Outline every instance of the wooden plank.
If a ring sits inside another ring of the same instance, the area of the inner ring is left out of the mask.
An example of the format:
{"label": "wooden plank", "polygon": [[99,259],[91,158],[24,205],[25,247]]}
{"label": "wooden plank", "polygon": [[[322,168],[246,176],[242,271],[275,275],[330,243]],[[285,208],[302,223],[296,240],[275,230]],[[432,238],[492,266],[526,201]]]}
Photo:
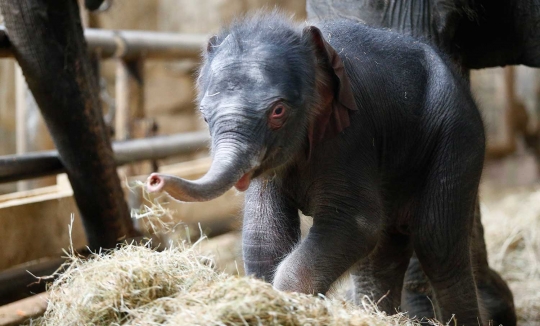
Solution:
{"label": "wooden plank", "polygon": [[[16,154],[22,154],[27,152],[27,106],[28,102],[26,98],[28,90],[21,68],[17,65],[15,79],[16,90],[15,94],[16,102],[15,108],[16,114]],[[31,189],[30,185],[28,181],[17,181],[17,190],[22,191]]]}
{"label": "wooden plank", "polygon": [[[0,306],[22,299],[45,291],[47,283],[53,279],[43,280],[38,279],[35,277],[47,277],[53,274],[60,269],[62,265],[66,262],[65,258],[53,257],[55,258],[44,258],[15,266],[9,269],[0,272]],[[81,248],[81,252],[85,254],[84,248]]]}
{"label": "wooden plank", "polygon": [[55,185],[53,186],[43,187],[30,190],[26,191],[15,192],[2,195],[0,195],[0,203],[6,202],[7,201],[25,198],[35,197],[40,195],[54,193],[58,191],[58,187]]}
{"label": "wooden plank", "polygon": [[[127,61],[123,59],[117,59],[116,65],[115,96],[115,139],[120,141],[130,139],[147,137],[153,135],[152,123],[146,123],[144,91],[144,61],[141,59]],[[147,162],[138,162],[119,169],[120,176],[130,176],[140,174],[149,174],[152,170],[152,166]]]}
{"label": "wooden plank", "polygon": [[3,247],[0,253],[0,270],[29,261],[47,256],[60,255],[63,248],[67,248],[71,244],[68,229],[72,213],[74,217],[73,230],[71,236],[74,246],[78,248],[86,245],[86,239],[78,211],[70,190],[64,192],[52,193],[12,200],[0,203],[0,236],[3,242]]}
{"label": "wooden plank", "polygon": [[37,295],[17,301],[7,305],[0,307],[0,326],[9,326],[20,325],[30,318],[34,318],[42,315],[46,311],[48,294],[46,293],[42,293]]}

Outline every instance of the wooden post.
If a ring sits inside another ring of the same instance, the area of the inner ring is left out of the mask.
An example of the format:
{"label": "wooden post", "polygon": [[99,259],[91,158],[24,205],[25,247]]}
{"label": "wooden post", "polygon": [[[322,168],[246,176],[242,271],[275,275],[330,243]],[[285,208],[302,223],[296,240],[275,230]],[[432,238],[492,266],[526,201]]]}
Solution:
{"label": "wooden post", "polygon": [[122,59],[118,59],[116,73],[116,92],[115,96],[116,100],[115,123],[115,140],[126,140],[132,137],[132,123],[133,119],[137,119],[144,118],[144,100],[143,75],[143,60],[127,61]]}
{"label": "wooden post", "polygon": [[[117,59],[116,74],[115,115],[115,139],[120,141],[135,138],[142,138],[153,135],[153,126],[147,122],[153,122],[145,119],[144,100],[144,79],[143,74],[144,66],[144,62],[142,58],[134,60],[125,60],[121,58]],[[118,169],[121,179],[135,175],[144,175],[157,170],[157,166],[154,160],[152,166],[144,162],[134,163]],[[127,200],[129,209],[139,209],[143,203],[142,198],[141,189],[127,193],[129,194]],[[134,221],[134,227],[139,231],[143,231],[142,226],[138,221]]]}
{"label": "wooden post", "polygon": [[[144,62],[142,58],[135,60],[131,60],[117,59],[116,77],[115,112],[115,140],[123,140],[148,137],[154,135],[153,121],[146,118],[144,107],[144,77],[143,73],[144,67]],[[128,176],[151,173],[153,169],[146,163],[142,162],[140,163],[132,164],[122,169],[120,174]]]}
{"label": "wooden post", "polygon": [[[15,83],[15,89],[16,119],[15,123],[16,139],[16,154],[23,154],[27,152],[27,123],[26,125],[27,117],[27,105],[26,97],[28,90],[23,74],[19,66],[16,66]],[[17,181],[17,190],[20,191],[29,190],[29,181]]]}

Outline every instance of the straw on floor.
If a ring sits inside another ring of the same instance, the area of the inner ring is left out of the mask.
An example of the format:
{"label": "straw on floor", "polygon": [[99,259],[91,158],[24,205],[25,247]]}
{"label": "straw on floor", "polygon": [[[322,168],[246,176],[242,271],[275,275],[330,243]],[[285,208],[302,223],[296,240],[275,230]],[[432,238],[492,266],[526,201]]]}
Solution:
{"label": "straw on floor", "polygon": [[[341,300],[278,292],[268,284],[249,278],[228,275],[216,272],[211,259],[198,251],[198,246],[179,246],[158,253],[144,246],[127,245],[106,255],[100,254],[86,262],[74,256],[67,270],[50,288],[50,304],[44,317],[30,322],[35,325],[271,325],[418,325],[403,315],[387,316],[376,309],[373,303],[366,301],[363,307],[353,307]],[[540,326],[540,218],[540,187],[514,190],[501,195],[484,191],[482,210],[486,241],[491,265],[507,280],[514,294],[520,325]]]}
{"label": "straw on floor", "polygon": [[50,288],[50,303],[45,315],[31,323],[34,325],[314,325],[355,325],[359,326],[408,325],[419,325],[401,315],[387,316],[367,300],[363,308],[353,307],[339,300],[276,291],[268,284],[251,278],[227,275],[215,271],[209,258],[197,252],[196,247],[171,248],[159,253],[144,246],[127,245],[106,255],[96,255],[87,262],[74,257],[70,267]]}

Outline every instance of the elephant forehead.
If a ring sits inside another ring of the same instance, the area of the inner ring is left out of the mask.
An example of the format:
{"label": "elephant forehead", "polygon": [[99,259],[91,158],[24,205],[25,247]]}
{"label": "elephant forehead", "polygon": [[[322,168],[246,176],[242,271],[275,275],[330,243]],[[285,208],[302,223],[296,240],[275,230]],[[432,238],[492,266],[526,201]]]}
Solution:
{"label": "elephant forehead", "polygon": [[212,85],[215,87],[230,87],[232,82],[236,88],[237,87],[243,88],[249,86],[254,86],[264,84],[270,82],[270,76],[271,72],[269,67],[263,65],[259,62],[247,61],[220,60],[219,62],[213,62],[210,71],[212,75]]}
{"label": "elephant forehead", "polygon": [[255,93],[249,92],[220,92],[216,93],[206,92],[200,104],[201,109],[204,111],[208,111],[217,116],[239,114],[249,114],[267,109],[268,106],[280,96],[275,92],[259,92]]}
{"label": "elephant forehead", "polygon": [[[254,102],[266,102],[270,99],[274,99],[279,97],[293,100],[299,97],[301,84],[297,75],[293,70],[286,67],[286,60],[281,60],[277,58],[269,59],[263,55],[259,58],[254,58],[252,53],[247,56],[236,56],[231,58],[223,57],[218,60],[213,60],[210,64],[206,78],[204,92],[204,96],[208,102],[219,101],[224,97],[228,97],[235,96],[236,99],[247,100]],[[241,97],[236,97],[239,93]]]}

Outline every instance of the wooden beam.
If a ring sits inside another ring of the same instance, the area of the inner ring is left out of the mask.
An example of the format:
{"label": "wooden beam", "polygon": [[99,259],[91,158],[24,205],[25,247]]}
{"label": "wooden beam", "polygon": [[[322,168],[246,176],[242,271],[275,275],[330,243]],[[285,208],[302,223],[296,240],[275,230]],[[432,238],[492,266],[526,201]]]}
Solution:
{"label": "wooden beam", "polygon": [[71,237],[76,248],[83,247],[87,244],[78,211],[72,196],[72,191],[70,190],[58,191],[32,196],[26,196],[26,192],[22,192],[21,198],[2,201],[0,195],[0,236],[3,240],[3,247],[0,253],[0,270],[40,258],[61,254],[61,249],[69,247],[70,239],[68,228],[73,213],[74,221]]}
{"label": "wooden beam", "polygon": [[47,306],[48,293],[41,293],[34,296],[23,299],[0,307],[0,326],[13,326],[22,324],[29,319],[43,315]]}
{"label": "wooden beam", "polygon": [[[15,84],[16,89],[15,96],[16,126],[15,130],[16,136],[16,154],[23,154],[27,152],[27,103],[26,96],[29,91],[21,69],[18,65],[16,65]],[[17,190],[22,191],[30,189],[28,181],[17,181]]]}
{"label": "wooden beam", "polygon": [[36,279],[36,277],[43,277],[53,275],[61,266],[66,261],[64,258],[57,257],[53,258],[44,258],[36,261],[23,264],[4,271],[0,272],[0,305],[4,305],[31,296],[32,294],[44,292],[46,288],[46,281]]}
{"label": "wooden beam", "polygon": [[[116,69],[115,114],[115,126],[114,131],[116,140],[121,141],[131,139],[143,138],[153,136],[154,132],[151,123],[145,123],[146,116],[144,102],[144,62],[142,59],[132,60],[117,59]],[[147,162],[138,162],[119,169],[120,177],[142,174],[147,174],[153,171],[156,164],[150,164]]]}
{"label": "wooden beam", "polygon": [[[147,159],[162,159],[172,156],[195,152],[201,150],[206,150],[209,137],[206,131],[184,133],[166,136],[159,136],[113,143],[115,164],[118,166]],[[57,151],[43,151],[18,155],[8,155],[0,156],[0,183],[14,181],[48,175],[56,174],[65,171],[64,167]]]}
{"label": "wooden beam", "polygon": [[132,138],[132,120],[137,119],[144,118],[144,99],[143,76],[143,60],[128,61],[121,59],[117,59],[116,67],[115,86],[115,139],[120,141]]}

